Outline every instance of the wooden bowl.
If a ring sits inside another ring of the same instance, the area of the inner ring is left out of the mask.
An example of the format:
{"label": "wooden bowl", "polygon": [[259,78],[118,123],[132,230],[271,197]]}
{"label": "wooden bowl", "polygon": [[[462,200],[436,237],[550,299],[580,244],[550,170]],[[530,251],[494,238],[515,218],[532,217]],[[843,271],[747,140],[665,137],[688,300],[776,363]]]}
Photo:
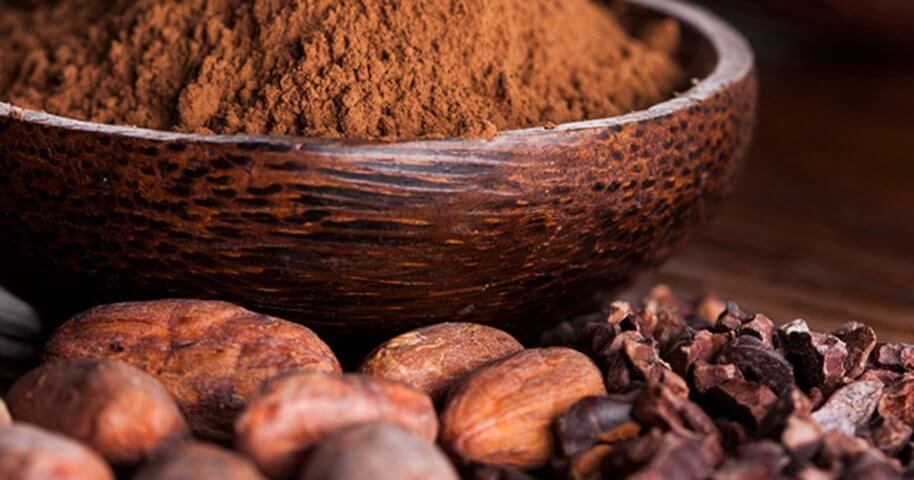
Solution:
{"label": "wooden bowl", "polygon": [[687,93],[646,110],[618,117],[503,132],[491,140],[459,139],[381,143],[260,136],[201,136],[81,122],[0,103],[0,283],[41,309],[65,314],[99,303],[170,296],[225,299],[336,333],[383,333],[448,319],[520,326],[550,309],[624,282],[635,270],[661,261],[721,203],[746,152],[755,118],[756,88],[753,55],[742,37],[719,19],[697,7],[666,0],[632,0],[639,8],[680,19],[684,27],[683,62],[699,80]]}

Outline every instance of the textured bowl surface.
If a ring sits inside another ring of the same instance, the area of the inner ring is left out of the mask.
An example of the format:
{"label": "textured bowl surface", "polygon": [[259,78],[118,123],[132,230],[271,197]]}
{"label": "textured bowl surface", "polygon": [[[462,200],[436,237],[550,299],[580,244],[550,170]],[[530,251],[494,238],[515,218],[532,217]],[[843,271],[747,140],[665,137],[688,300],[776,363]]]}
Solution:
{"label": "textured bowl surface", "polygon": [[549,308],[625,281],[634,270],[660,261],[722,201],[746,152],[755,115],[756,83],[752,54],[743,37],[704,10],[668,0],[637,0],[629,2],[681,20],[684,26],[684,60],[701,80],[680,96],[643,111],[612,118],[504,132],[491,140],[446,140],[375,143],[300,138],[179,134],[81,122],[0,104],[0,283],[42,309],[65,313],[103,302],[172,296],[222,299],[338,333],[380,333],[448,319],[520,326]]}

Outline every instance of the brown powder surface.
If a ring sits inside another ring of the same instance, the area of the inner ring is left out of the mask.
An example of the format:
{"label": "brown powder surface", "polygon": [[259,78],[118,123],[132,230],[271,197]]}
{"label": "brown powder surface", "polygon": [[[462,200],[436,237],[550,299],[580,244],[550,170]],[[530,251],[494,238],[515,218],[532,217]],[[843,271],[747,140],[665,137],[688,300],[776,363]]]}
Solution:
{"label": "brown powder surface", "polygon": [[21,106],[92,121],[198,133],[298,135],[389,140],[420,137],[491,136],[500,130],[611,116],[641,109],[671,96],[686,78],[670,54],[678,48],[678,25],[670,20],[652,25],[640,39],[626,33],[610,8],[590,0],[7,0],[0,4],[0,99]]}

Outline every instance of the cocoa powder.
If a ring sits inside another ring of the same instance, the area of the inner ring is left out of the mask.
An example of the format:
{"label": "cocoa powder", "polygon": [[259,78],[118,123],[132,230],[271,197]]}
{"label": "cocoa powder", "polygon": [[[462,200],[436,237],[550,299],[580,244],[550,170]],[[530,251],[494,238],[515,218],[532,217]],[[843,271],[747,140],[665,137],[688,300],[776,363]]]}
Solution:
{"label": "cocoa powder", "polygon": [[678,47],[678,24],[665,20],[647,26],[641,38],[628,34],[610,8],[591,0],[371,0],[341,2],[337,0],[61,0],[45,2],[18,0],[0,5],[0,98],[17,105],[91,121],[200,133],[234,133],[392,139],[456,136],[490,137],[500,130],[611,116],[645,108],[672,95],[686,77],[671,55]]}

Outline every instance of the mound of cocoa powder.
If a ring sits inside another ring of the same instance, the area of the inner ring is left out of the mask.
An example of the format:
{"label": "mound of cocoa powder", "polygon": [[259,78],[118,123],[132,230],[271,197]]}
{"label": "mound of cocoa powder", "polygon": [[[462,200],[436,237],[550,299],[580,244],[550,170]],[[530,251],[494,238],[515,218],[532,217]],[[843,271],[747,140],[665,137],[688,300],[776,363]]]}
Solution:
{"label": "mound of cocoa powder", "polygon": [[644,108],[671,96],[686,76],[671,56],[678,47],[678,25],[670,20],[657,22],[633,36],[625,31],[611,8],[591,0],[304,0],[14,0],[0,3],[0,99],[22,106],[86,120],[199,133],[235,133],[393,139],[452,136],[488,137],[500,130],[610,116]]}

